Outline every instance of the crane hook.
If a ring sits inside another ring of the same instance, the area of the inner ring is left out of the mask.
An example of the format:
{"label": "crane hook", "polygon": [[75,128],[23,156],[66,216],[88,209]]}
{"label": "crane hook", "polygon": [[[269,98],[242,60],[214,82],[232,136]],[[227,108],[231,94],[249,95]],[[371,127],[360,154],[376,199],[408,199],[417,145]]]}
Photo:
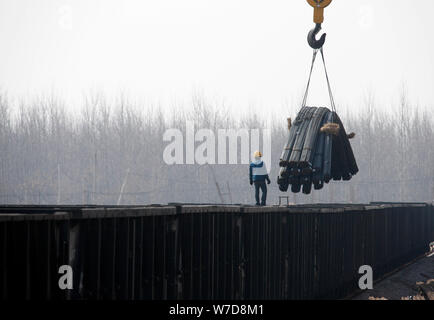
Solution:
{"label": "crane hook", "polygon": [[332,0],[306,0],[314,9],[314,23],[316,24],[315,28],[310,31],[307,39],[310,46],[314,49],[320,49],[324,45],[326,34],[322,35],[319,40],[316,40],[316,35],[320,32],[321,28],[321,24],[323,23],[324,19],[324,9],[329,6]]}
{"label": "crane hook", "polygon": [[310,31],[308,34],[307,40],[310,46],[314,49],[319,49],[324,45],[326,37],[326,35],[325,33],[321,36],[319,40],[316,39],[316,35],[320,32],[322,28],[320,23],[317,23],[314,29],[310,30]]}

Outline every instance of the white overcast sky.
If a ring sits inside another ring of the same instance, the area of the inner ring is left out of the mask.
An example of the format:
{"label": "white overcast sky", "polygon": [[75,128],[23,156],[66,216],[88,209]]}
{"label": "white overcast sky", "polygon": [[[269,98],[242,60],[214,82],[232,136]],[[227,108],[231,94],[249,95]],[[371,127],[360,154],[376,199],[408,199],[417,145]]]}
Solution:
{"label": "white overcast sky", "polygon": [[[133,98],[169,103],[175,101],[188,101],[194,91],[202,92],[207,96],[225,100],[234,110],[247,112],[252,104],[257,112],[277,110],[286,103],[297,102],[304,89],[312,53],[306,42],[307,33],[313,26],[313,10],[304,0],[6,0],[0,0],[0,87],[13,98],[20,99],[53,92],[64,98],[71,108],[77,108],[84,92],[99,91],[111,96],[123,92]],[[324,31],[328,33],[325,52],[335,97],[340,106],[351,106],[357,108],[364,94],[370,90],[375,93],[379,107],[388,111],[404,83],[412,101],[425,108],[432,108],[434,100],[433,26],[434,0],[334,0],[325,11]],[[328,105],[321,65],[317,64],[310,102],[316,105]]]}

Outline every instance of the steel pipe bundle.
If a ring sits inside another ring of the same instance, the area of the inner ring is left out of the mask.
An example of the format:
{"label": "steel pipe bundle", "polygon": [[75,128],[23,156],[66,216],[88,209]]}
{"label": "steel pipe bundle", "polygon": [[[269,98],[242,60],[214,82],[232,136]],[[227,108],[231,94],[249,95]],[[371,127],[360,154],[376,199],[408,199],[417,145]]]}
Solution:
{"label": "steel pipe bundle", "polygon": [[[306,107],[302,108],[289,131],[289,138],[280,158],[279,164],[281,168],[279,173],[278,182],[280,191],[286,192],[291,185],[291,191],[295,193],[302,191],[306,194],[310,194],[313,185],[315,190],[323,189],[324,183],[329,183],[332,179],[337,181],[340,180],[349,181],[358,171],[357,164],[347,135],[344,127],[337,113],[323,107]],[[329,127],[336,129],[330,131]]]}

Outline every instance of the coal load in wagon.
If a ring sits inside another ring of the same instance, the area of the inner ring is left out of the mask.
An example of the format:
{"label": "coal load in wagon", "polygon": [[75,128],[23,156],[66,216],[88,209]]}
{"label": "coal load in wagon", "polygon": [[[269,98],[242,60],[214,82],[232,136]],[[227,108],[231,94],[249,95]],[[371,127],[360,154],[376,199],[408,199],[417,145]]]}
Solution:
{"label": "coal load in wagon", "polygon": [[290,125],[289,138],[280,158],[280,170],[278,180],[279,189],[283,192],[287,192],[290,186],[293,193],[298,193],[301,191],[306,194],[310,194],[312,189],[319,190],[323,188],[324,183],[328,183],[332,180],[340,180],[349,181],[358,171],[357,164],[349,141],[349,137],[346,133],[345,129],[337,113],[322,107],[318,108],[305,106],[300,111],[293,124]]}

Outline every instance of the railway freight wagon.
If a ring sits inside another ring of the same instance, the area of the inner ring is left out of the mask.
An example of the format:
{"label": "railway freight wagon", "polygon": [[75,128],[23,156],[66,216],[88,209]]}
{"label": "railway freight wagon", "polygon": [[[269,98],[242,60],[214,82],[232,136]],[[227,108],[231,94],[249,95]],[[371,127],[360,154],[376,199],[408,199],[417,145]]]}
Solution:
{"label": "railway freight wagon", "polygon": [[154,299],[306,299],[343,298],[358,290],[359,268],[363,265],[372,266],[375,280],[425,253],[434,238],[434,207],[427,204],[397,204],[377,203],[366,205],[323,205],[276,207],[193,205],[130,207],[72,206],[4,206],[0,208],[0,298],[5,299]]}

